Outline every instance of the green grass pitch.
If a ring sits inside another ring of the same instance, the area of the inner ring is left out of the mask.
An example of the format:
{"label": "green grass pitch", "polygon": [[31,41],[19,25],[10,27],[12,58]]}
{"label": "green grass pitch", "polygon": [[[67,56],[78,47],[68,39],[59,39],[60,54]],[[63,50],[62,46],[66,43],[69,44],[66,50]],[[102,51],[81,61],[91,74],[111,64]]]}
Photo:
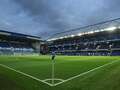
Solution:
{"label": "green grass pitch", "polygon": [[55,59],[55,78],[61,80],[55,80],[55,84],[57,84],[53,86],[49,86],[53,84],[51,84],[51,73],[52,61],[50,56],[0,56],[0,90],[120,90],[120,57],[118,56],[57,56]]}

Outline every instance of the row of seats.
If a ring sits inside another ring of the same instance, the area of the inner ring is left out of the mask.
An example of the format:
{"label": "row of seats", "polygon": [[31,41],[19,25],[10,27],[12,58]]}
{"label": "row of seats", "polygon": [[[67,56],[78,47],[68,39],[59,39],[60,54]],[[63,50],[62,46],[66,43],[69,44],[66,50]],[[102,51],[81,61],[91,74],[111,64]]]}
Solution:
{"label": "row of seats", "polygon": [[81,44],[67,45],[68,46],[64,45],[56,45],[48,47],[50,48],[50,51],[54,51],[57,50],[55,51],[66,50],[80,50],[89,49],[87,50],[92,49],[111,49],[112,47],[112,49],[116,48],[120,48],[120,41],[114,41],[116,42],[111,42],[107,43],[109,42],[99,43],[94,43],[94,42],[90,44],[86,44],[86,43]]}
{"label": "row of seats", "polygon": [[20,53],[33,53],[34,52],[34,48],[33,50],[32,46],[26,44],[20,43],[15,43],[11,42],[13,43],[7,42],[0,42],[0,54],[7,54]]}
{"label": "row of seats", "polygon": [[[54,52],[53,51],[59,54],[72,55],[100,55],[98,54],[103,55],[109,55],[110,52],[111,54],[116,55],[116,54],[120,55],[120,30],[116,29],[118,30],[116,30],[112,32],[107,32],[105,31],[93,34],[74,37],[71,38],[61,39],[56,40],[49,44],[49,48],[50,52]],[[99,52],[96,53],[97,49]],[[81,52],[78,52],[79,51]]]}

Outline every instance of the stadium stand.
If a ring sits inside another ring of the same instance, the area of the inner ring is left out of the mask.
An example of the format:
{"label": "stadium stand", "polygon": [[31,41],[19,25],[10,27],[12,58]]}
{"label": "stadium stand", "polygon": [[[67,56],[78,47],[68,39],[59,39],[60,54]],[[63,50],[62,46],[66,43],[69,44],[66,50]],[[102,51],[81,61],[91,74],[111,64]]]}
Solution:
{"label": "stadium stand", "polygon": [[64,38],[61,37],[54,40],[55,39],[51,40],[50,41],[50,42],[48,46],[49,47],[49,51],[50,53],[54,51],[55,52],[57,53],[55,54],[66,55],[86,55],[91,56],[96,55],[100,55],[104,56],[109,55],[120,55],[120,28],[118,27],[111,27],[109,28],[102,29],[95,31],[84,32],[84,34],[76,35],[71,35],[71,37],[65,37],[64,35]]}
{"label": "stadium stand", "polygon": [[78,37],[80,36],[78,36],[70,38],[61,39],[53,41],[53,43],[49,45],[50,51],[50,52],[54,51],[59,54],[72,55],[111,55],[109,54],[114,55],[120,55],[120,29],[116,29],[116,30],[111,32],[107,32],[105,31],[92,34],[89,34]]}
{"label": "stadium stand", "polygon": [[0,31],[0,54],[3,55],[3,54],[6,55],[21,54],[29,54],[36,53],[40,53],[39,49],[40,47],[40,41],[41,43],[40,37],[38,37],[27,35],[17,33],[9,32],[1,30]]}

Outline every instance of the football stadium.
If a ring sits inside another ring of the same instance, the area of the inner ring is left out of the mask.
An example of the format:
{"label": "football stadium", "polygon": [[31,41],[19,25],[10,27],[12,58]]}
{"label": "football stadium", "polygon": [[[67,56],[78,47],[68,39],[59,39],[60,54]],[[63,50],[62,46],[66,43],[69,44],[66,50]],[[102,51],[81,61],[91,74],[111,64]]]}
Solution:
{"label": "football stadium", "polygon": [[[7,18],[0,18],[0,75],[0,90],[120,90],[120,17],[114,18],[106,20],[99,20],[98,22],[86,24],[82,26],[80,25],[74,28],[66,30],[61,30],[57,29],[56,31],[50,31],[45,28],[45,30],[39,28],[38,31],[45,32],[45,34],[36,35],[38,34],[33,34],[38,28],[30,25],[32,24],[27,25],[31,28],[31,31],[24,28],[27,27],[25,22],[30,23],[30,20],[29,22],[22,20],[24,30],[18,28],[12,27],[13,28],[7,27],[13,24],[7,23],[8,26],[1,24],[2,20]],[[30,8],[34,4],[39,6],[38,4],[43,5],[41,4],[30,1]],[[16,22],[16,26],[18,25],[19,19],[15,18]],[[11,2],[4,0],[3,4],[7,2]],[[2,7],[0,6],[0,12]],[[55,18],[53,14],[52,18]],[[14,5],[10,7],[13,8]],[[42,22],[38,20],[37,22]],[[37,11],[37,8],[34,9]],[[26,18],[26,16],[21,16],[24,17]],[[20,3],[19,1],[16,3]],[[56,15],[58,14],[53,13]],[[8,12],[6,8],[6,11]],[[52,33],[53,34],[47,34]],[[57,28],[57,23],[56,26]],[[26,1],[27,4],[27,0]],[[13,21],[13,17],[12,18]]]}

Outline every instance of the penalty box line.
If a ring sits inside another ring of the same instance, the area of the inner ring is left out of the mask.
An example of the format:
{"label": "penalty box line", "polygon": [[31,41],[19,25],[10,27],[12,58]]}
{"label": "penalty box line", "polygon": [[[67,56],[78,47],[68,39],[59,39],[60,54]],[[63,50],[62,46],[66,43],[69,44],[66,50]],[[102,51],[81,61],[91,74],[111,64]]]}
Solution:
{"label": "penalty box line", "polygon": [[98,70],[102,68],[110,65],[114,63],[119,61],[120,60],[117,60],[110,62],[103,65],[95,68],[87,71],[75,76],[69,78],[56,84],[53,85],[56,86],[69,81],[77,78],[81,76],[83,76],[87,74],[96,70]]}
{"label": "penalty box line", "polygon": [[2,64],[0,64],[0,66],[1,66],[8,69],[18,73],[28,77],[40,82],[44,83],[50,86],[54,86],[53,85],[49,83],[44,81],[44,80],[39,79],[31,75],[25,73],[18,70],[16,70],[6,65]]}

